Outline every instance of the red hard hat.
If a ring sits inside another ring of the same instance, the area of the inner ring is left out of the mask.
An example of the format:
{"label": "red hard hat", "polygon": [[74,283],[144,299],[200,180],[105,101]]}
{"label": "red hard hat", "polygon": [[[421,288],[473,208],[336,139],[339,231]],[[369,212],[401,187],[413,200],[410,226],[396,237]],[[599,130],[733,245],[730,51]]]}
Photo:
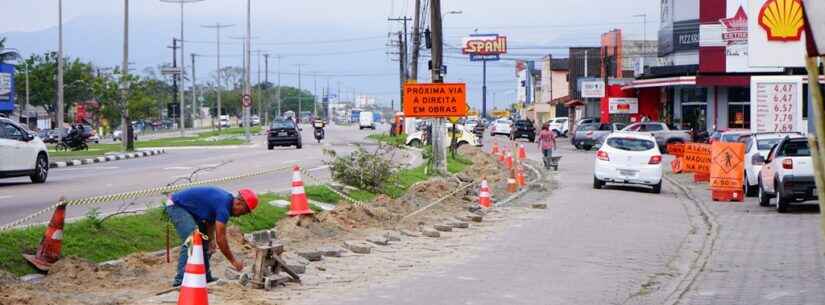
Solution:
{"label": "red hard hat", "polygon": [[250,211],[253,211],[258,205],[258,195],[253,190],[249,189],[241,189],[238,193],[241,198],[245,201]]}

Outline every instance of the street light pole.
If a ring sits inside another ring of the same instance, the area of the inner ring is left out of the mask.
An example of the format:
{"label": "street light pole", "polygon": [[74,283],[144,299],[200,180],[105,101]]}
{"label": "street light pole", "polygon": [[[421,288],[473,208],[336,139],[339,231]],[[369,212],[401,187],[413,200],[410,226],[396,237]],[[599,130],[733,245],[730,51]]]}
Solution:
{"label": "street light pole", "polygon": [[217,52],[217,103],[217,111],[216,111],[218,122],[218,130],[220,134],[222,127],[220,121],[222,113],[222,87],[221,54],[220,40],[221,34],[221,29],[234,26],[233,24],[223,24],[217,23],[214,25],[205,25],[201,27],[208,28],[212,28],[216,29],[217,40],[216,44]]}
{"label": "street light pole", "polygon": [[[244,95],[251,97],[250,73],[251,59],[251,0],[247,0],[246,32],[245,47],[246,45],[245,55],[245,76]],[[243,119],[245,131],[245,137],[247,142],[251,142],[250,123],[249,125],[250,107],[243,106],[243,113],[244,117]]]}
{"label": "street light pole", "polygon": [[282,112],[281,91],[281,55],[277,55],[278,65],[278,87],[277,92],[278,98],[277,96],[278,108],[278,116],[279,118],[282,116]]}
{"label": "street light pole", "polygon": [[134,145],[133,141],[134,137],[132,133],[133,131],[130,121],[128,106],[128,91],[129,87],[128,74],[128,63],[129,55],[128,51],[129,45],[129,0],[124,0],[124,30],[123,53],[123,57],[121,79],[122,107],[123,107],[122,112],[121,132],[122,142],[126,151],[134,151]]}
{"label": "street light pole", "polygon": [[172,3],[180,3],[180,43],[181,41],[180,50],[181,48],[180,57],[180,75],[179,73],[180,81],[179,91],[180,109],[180,127],[181,135],[185,136],[185,109],[184,90],[185,76],[184,78],[185,70],[185,55],[184,44],[185,40],[184,35],[184,4],[205,1],[203,0],[160,0],[161,2]]}
{"label": "street light pole", "polygon": [[[63,70],[64,70],[63,47],[63,17],[62,0],[58,0],[58,14],[59,24],[58,28],[59,36],[58,57],[57,59],[58,63],[57,74],[57,116],[55,121],[58,129],[62,129],[65,125],[64,112],[64,75]],[[62,138],[62,133],[58,132],[58,137]]]}

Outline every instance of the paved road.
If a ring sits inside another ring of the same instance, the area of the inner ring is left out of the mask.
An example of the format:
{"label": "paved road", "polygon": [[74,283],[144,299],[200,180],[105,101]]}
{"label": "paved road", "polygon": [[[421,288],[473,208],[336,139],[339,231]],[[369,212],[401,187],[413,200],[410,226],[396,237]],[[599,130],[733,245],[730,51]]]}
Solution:
{"label": "paved road", "polygon": [[819,228],[820,221],[815,201],[810,205],[792,209],[788,214],[778,214],[773,207],[759,207],[755,198],[749,198],[743,203],[729,203],[713,202],[706,184],[691,183],[692,176],[687,174],[675,176],[682,184],[687,186],[696,197],[708,206],[720,228],[720,233],[707,266],[685,297],[683,304],[709,305],[714,304],[747,304],[751,305],[768,304],[806,305],[825,304],[825,258],[823,254],[823,238]]}
{"label": "paved road", "polygon": [[[300,150],[289,148],[277,148],[273,151],[267,151],[264,136],[255,137],[253,146],[227,149],[218,148],[204,149],[170,150],[164,155],[139,159],[117,161],[93,165],[52,170],[47,183],[42,185],[29,184],[28,178],[8,179],[0,180],[0,224],[5,224],[55,203],[62,196],[71,199],[139,190],[170,183],[178,176],[187,176],[196,168],[231,162],[214,170],[198,175],[199,179],[204,179],[249,173],[259,170],[290,166],[297,163],[323,176],[327,171],[322,168],[325,157],[322,152],[324,148],[345,151],[352,151],[352,143],[366,143],[365,137],[373,131],[360,131],[354,127],[330,127],[327,131],[327,141],[320,145],[315,143],[311,127],[305,127],[303,132],[304,148]],[[291,171],[285,171],[280,173],[251,178],[221,186],[231,189],[250,187],[260,191],[281,191],[289,189],[291,178]],[[69,210],[69,217],[85,215],[86,209],[75,208]],[[121,204],[105,206],[103,212],[116,210]],[[135,208],[143,208],[148,198],[134,205]],[[39,220],[47,222],[49,215],[45,215]]]}
{"label": "paved road", "polygon": [[[662,194],[657,195],[630,188],[610,188],[598,191],[592,190],[592,171],[593,153],[573,152],[566,143],[561,152],[564,156],[560,173],[555,178],[560,186],[549,197],[535,198],[526,201],[549,200],[550,207],[547,213],[510,228],[483,244],[479,254],[468,260],[434,274],[424,274],[389,285],[372,285],[371,289],[336,298],[327,304],[608,304],[645,303],[630,297],[646,290],[642,287],[652,275],[674,272],[667,265],[671,262],[691,229],[691,224],[682,200],[669,185],[665,185]],[[526,144],[530,157],[538,157],[535,144]]]}

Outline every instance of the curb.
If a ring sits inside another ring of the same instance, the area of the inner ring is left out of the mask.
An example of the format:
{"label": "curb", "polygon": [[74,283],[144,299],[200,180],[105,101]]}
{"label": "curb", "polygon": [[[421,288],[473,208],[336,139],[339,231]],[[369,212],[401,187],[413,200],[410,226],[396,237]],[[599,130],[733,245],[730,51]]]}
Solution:
{"label": "curb", "polygon": [[158,149],[156,150],[151,150],[132,153],[126,153],[114,155],[110,155],[92,158],[72,160],[60,162],[51,162],[49,168],[62,168],[101,163],[109,162],[118,160],[133,159],[158,155],[165,153],[166,149]]}

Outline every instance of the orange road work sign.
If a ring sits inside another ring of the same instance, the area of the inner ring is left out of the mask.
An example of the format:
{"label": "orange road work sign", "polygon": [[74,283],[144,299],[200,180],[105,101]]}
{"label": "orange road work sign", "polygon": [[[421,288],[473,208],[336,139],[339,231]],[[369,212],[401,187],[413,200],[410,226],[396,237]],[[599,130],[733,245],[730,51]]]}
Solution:
{"label": "orange road work sign", "polygon": [[683,164],[682,165],[685,172],[691,172],[701,174],[710,174],[711,154],[711,146],[708,144],[690,143],[685,145],[683,160]]}
{"label": "orange road work sign", "polygon": [[432,83],[410,84],[404,84],[404,114],[408,117],[433,117],[437,118],[454,117],[462,117],[466,116],[468,109],[466,97],[466,84],[460,83]]}
{"label": "orange road work sign", "polygon": [[712,155],[710,178],[710,185],[712,190],[730,190],[741,191],[743,186],[744,178],[744,169],[745,147],[744,143],[725,143],[717,142],[712,145],[711,155]]}
{"label": "orange road work sign", "polygon": [[675,144],[667,144],[666,149],[667,149],[667,153],[674,156],[678,158],[680,158],[684,156],[685,144],[679,143]]}

